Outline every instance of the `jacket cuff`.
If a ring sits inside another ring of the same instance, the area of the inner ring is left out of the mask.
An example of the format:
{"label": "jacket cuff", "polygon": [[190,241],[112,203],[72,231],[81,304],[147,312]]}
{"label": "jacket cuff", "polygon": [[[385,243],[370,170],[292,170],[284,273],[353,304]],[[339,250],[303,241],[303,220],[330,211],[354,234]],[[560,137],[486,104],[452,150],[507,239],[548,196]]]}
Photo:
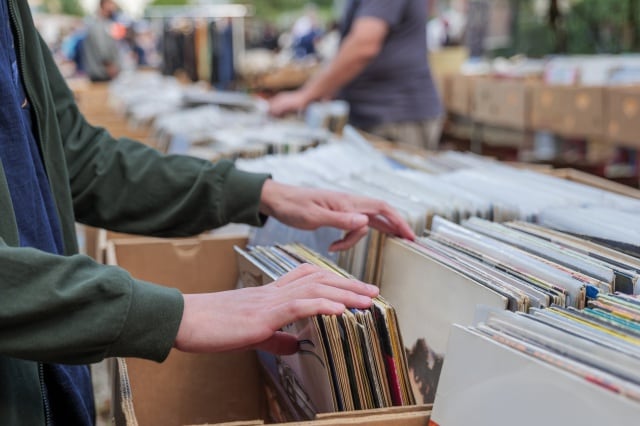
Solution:
{"label": "jacket cuff", "polygon": [[223,197],[224,202],[223,213],[226,222],[233,223],[242,223],[254,226],[263,226],[266,221],[267,217],[259,212],[260,203],[262,188],[266,180],[271,176],[267,174],[258,174],[241,171],[233,167],[229,171],[225,181],[223,192]]}
{"label": "jacket cuff", "polygon": [[133,280],[131,302],[127,316],[120,335],[110,348],[108,356],[126,356],[143,358],[161,362],[165,360],[173,347],[182,318],[184,306],[183,295],[177,290],[141,281]]}

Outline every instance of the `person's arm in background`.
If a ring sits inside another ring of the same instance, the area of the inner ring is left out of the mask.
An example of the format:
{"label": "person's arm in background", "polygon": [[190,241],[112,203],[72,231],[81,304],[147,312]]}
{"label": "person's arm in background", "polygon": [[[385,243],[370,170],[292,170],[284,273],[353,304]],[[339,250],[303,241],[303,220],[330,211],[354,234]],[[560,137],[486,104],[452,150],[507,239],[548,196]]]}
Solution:
{"label": "person's arm in background", "polygon": [[376,17],[365,16],[355,20],[351,30],[344,40],[335,58],[323,70],[300,89],[296,91],[282,93],[274,97],[270,102],[270,111],[272,115],[279,116],[304,109],[308,104],[314,101],[331,97],[362,72],[369,63],[378,55],[381,50],[390,27],[387,22]]}

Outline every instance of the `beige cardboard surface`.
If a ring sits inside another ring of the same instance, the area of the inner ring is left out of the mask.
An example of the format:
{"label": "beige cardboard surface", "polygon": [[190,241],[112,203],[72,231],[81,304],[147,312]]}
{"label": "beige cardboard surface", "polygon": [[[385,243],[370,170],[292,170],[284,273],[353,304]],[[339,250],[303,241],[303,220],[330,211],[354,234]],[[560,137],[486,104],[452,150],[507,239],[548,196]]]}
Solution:
{"label": "beige cardboard surface", "polygon": [[[194,355],[173,351],[163,364],[137,359],[127,359],[131,387],[137,419],[141,425],[180,425],[256,419],[264,416],[264,399],[258,363],[254,353],[248,352],[219,355]],[[130,272],[137,278],[179,288],[186,293],[192,293],[230,290],[236,287],[237,275],[234,246],[245,246],[246,238],[230,238],[203,237],[199,239],[181,240],[156,240],[144,239],[113,241],[108,251],[110,263],[116,263]]]}
{"label": "beige cardboard surface", "polygon": [[603,138],[605,134],[606,116],[606,102],[605,89],[601,87],[565,86],[539,84],[531,85],[531,124],[534,129],[548,130],[563,136],[576,137]]}
{"label": "beige cardboard surface", "polygon": [[495,124],[495,117],[499,114],[500,110],[501,95],[499,93],[495,93],[497,89],[496,83],[497,82],[490,78],[481,78],[476,81],[473,94],[474,103],[475,107],[472,114],[473,119],[478,122],[486,124]]}
{"label": "beige cardboard surface", "polygon": [[441,95],[446,105],[450,104],[447,98],[450,94],[449,89],[446,87],[450,80],[446,79],[448,75],[459,73],[463,65],[469,57],[469,49],[463,46],[446,47],[437,51],[429,52],[428,59],[432,75],[437,88]]}
{"label": "beige cardboard surface", "polygon": [[[431,410],[431,406],[415,406],[411,407],[398,407],[376,410],[371,410],[343,413],[335,413],[328,415],[319,415],[317,419],[312,421],[286,423],[286,425],[293,426],[348,426],[384,425],[397,426],[427,426],[430,418]],[[238,422],[217,424],[214,426],[255,426],[264,424],[261,421],[257,420],[252,422]]]}
{"label": "beige cardboard surface", "polygon": [[553,90],[557,87],[540,83],[532,87],[532,125],[535,129],[553,131],[558,118],[558,113],[564,110],[566,105],[563,106],[565,97],[561,95],[561,91]]}
{"label": "beige cardboard surface", "polygon": [[99,229],[85,225],[80,225],[80,229],[84,238],[83,253],[100,262],[104,261],[100,259],[98,253],[98,237]]}
{"label": "beige cardboard surface", "polygon": [[[252,421],[246,421],[228,422],[215,424],[215,426],[260,426],[265,424],[263,420],[256,420]],[[193,425],[196,426],[206,426],[213,425],[208,423],[204,425]]]}
{"label": "beige cardboard surface", "polygon": [[565,89],[568,93],[568,106],[570,113],[565,115],[561,121],[560,134],[567,136],[581,136],[593,138],[602,138],[605,136],[606,118],[606,102],[605,89],[601,87],[572,87]]}
{"label": "beige cardboard surface", "polygon": [[316,416],[317,420],[338,419],[354,418],[366,416],[382,415],[403,414],[403,413],[430,412],[432,408],[432,404],[427,405],[406,406],[384,408],[369,410],[363,410],[355,412],[325,413],[321,413]]}
{"label": "beige cardboard surface", "polygon": [[106,263],[106,253],[108,242],[115,239],[139,239],[144,237],[128,234],[118,233],[85,225],[81,225],[84,238],[84,253],[100,263]]}
{"label": "beige cardboard surface", "polygon": [[390,414],[382,415],[378,415],[340,419],[317,420],[308,422],[303,422],[287,423],[291,426],[371,426],[428,426],[431,414],[424,412],[415,412],[413,413]]}
{"label": "beige cardboard surface", "polygon": [[[220,423],[216,423],[215,426],[260,426],[264,424],[264,420],[248,420],[250,421],[228,422]],[[207,423],[204,425],[192,425],[195,426],[208,426],[213,424],[211,423]]]}
{"label": "beige cardboard surface", "polygon": [[520,130],[528,129],[531,125],[530,104],[531,85],[526,80],[485,78],[475,80],[473,95],[475,105],[471,116],[477,121],[484,124]]}
{"label": "beige cardboard surface", "polygon": [[607,134],[611,142],[615,145],[622,145],[634,148],[640,148],[640,86],[630,86],[611,88],[608,91],[608,117]]}
{"label": "beige cardboard surface", "polygon": [[477,80],[475,77],[466,76],[458,74],[454,74],[445,78],[444,86],[444,100],[447,108],[450,112],[464,116],[470,116],[473,110],[474,101],[473,92],[474,85]]}

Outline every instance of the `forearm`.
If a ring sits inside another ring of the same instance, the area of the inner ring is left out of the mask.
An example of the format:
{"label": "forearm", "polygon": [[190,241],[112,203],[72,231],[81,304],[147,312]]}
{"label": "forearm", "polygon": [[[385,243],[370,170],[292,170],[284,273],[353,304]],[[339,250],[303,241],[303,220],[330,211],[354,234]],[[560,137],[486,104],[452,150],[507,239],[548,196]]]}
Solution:
{"label": "forearm", "polygon": [[347,37],[334,60],[323,69],[318,75],[313,78],[304,86],[302,90],[308,103],[321,99],[332,97],[342,88],[358,76],[375,57],[379,51],[379,47],[361,43],[355,37]]}
{"label": "forearm", "polygon": [[84,256],[63,257],[49,254],[33,249],[8,247],[0,239],[0,355],[45,362],[82,363],[95,362],[109,356],[133,356],[162,361],[168,354],[174,341],[182,314],[183,305],[182,296],[178,291],[134,280],[127,272],[119,268],[101,265]]}
{"label": "forearm", "polygon": [[193,158],[178,156],[164,156],[153,150],[131,142],[122,140],[103,145],[95,145],[96,155],[71,178],[75,212],[79,222],[123,232],[166,237],[189,236],[233,222],[260,225],[263,220],[258,211],[261,188],[266,176],[249,174],[239,171],[229,162],[211,163]]}
{"label": "forearm", "polygon": [[106,130],[90,126],[80,112],[73,97],[42,40],[41,43],[54,101],[56,115],[64,141],[64,153],[73,200],[77,222],[122,232],[172,237],[193,235],[234,221],[258,225],[262,222],[258,209],[261,187],[267,176],[244,173],[237,170],[228,162],[213,163],[183,156],[165,156],[157,151],[128,139],[114,139]]}

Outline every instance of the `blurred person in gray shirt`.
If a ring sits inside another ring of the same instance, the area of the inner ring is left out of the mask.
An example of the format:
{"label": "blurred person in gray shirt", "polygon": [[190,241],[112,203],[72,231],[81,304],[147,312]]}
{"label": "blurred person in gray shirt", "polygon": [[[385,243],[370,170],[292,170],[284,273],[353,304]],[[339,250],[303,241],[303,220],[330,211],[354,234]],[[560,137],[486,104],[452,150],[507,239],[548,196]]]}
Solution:
{"label": "blurred person in gray shirt", "polygon": [[87,34],[82,46],[82,52],[84,64],[88,77],[94,82],[111,80],[119,74],[120,70],[119,46],[112,34],[115,16],[118,11],[118,5],[112,0],[100,0],[99,9],[95,17],[88,22],[87,29]]}
{"label": "blurred person in gray shirt", "polygon": [[426,0],[348,0],[341,25],[342,41],[338,54],[324,69],[297,91],[281,93],[273,98],[270,103],[271,114],[278,116],[301,110],[314,101],[338,97],[350,103],[350,123],[359,128],[390,140],[433,149],[437,148],[441,133],[443,109],[428,65],[426,36],[427,4]]}

